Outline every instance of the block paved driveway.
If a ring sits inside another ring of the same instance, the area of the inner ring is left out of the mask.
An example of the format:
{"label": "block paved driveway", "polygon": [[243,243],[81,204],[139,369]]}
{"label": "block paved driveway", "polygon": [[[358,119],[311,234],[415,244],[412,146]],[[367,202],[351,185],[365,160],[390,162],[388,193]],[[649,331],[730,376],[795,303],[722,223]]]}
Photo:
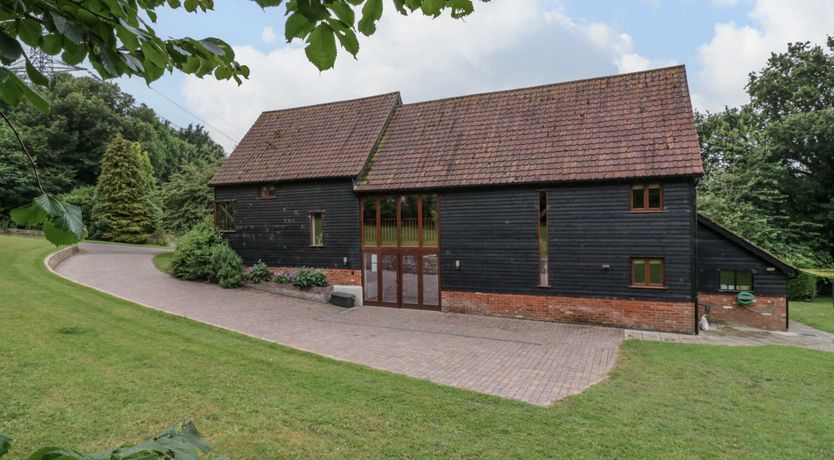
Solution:
{"label": "block paved driveway", "polygon": [[214,285],[178,280],[158,271],[152,264],[152,257],[161,249],[105,244],[81,244],[79,253],[56,267],[57,274],[77,282],[153,308],[313,353],[444,384],[541,405],[582,391],[605,377],[615,364],[625,331],[618,329],[367,306],[348,309],[247,289],[225,290]]}

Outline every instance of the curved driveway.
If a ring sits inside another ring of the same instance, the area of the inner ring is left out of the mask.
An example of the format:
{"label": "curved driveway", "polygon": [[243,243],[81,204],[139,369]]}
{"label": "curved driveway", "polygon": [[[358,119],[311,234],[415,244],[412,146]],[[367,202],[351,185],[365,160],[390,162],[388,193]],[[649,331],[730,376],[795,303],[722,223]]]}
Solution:
{"label": "curved driveway", "polygon": [[163,250],[143,247],[103,244],[81,244],[79,254],[69,258],[55,269],[57,273],[71,280],[146,306],[266,340],[329,357],[493,395],[544,405],[571,394],[578,393],[605,377],[615,363],[624,332],[619,329],[366,306],[348,309],[247,289],[227,290],[205,283],[181,281],[158,271],[152,263],[152,257]]}

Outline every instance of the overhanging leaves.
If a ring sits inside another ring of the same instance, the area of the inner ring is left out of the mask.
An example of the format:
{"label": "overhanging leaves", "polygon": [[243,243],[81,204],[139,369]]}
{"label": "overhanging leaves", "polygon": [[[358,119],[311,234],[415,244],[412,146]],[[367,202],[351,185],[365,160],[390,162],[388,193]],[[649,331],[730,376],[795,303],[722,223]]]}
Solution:
{"label": "overhanging leaves", "polygon": [[19,225],[30,227],[41,227],[47,240],[57,246],[67,245],[76,243],[85,237],[86,232],[84,227],[80,208],[62,201],[55,197],[47,194],[43,194],[34,200],[31,204],[14,209],[10,213],[12,220]]}

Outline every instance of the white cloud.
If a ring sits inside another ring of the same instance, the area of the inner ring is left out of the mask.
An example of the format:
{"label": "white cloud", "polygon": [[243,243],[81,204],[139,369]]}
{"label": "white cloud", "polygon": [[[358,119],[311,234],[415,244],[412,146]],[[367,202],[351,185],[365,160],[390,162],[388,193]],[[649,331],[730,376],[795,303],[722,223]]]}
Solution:
{"label": "white cloud", "polygon": [[[410,102],[480,92],[527,86],[643,69],[669,63],[652,61],[637,54],[631,37],[604,24],[575,22],[564,14],[558,4],[544,0],[514,0],[478,4],[474,14],[462,21],[445,17],[433,19],[417,14],[405,17],[387,9],[375,35],[362,41],[357,61],[341,49],[335,70],[320,73],[306,60],[301,43],[294,43],[265,54],[251,46],[235,46],[238,60],[250,66],[252,77],[242,85],[188,76],[183,81],[182,92],[190,109],[218,128],[239,139],[261,111],[364,96],[399,90],[405,102]],[[214,137],[230,151],[232,144],[220,136]]]}
{"label": "white cloud", "polygon": [[263,42],[267,44],[273,44],[278,41],[278,37],[274,30],[272,26],[268,26],[263,29],[261,36]]}
{"label": "white cloud", "polygon": [[[697,108],[713,111],[721,110],[725,106],[737,106],[748,101],[744,89],[750,72],[758,70],[764,66],[771,52],[783,52],[788,42],[809,41],[817,43],[824,43],[826,35],[834,30],[834,3],[830,0],[756,0],[749,16],[757,26],[742,25],[732,22],[715,24],[712,40],[698,48],[699,71],[696,78],[697,93],[692,97]],[[726,3],[731,0],[722,0]]]}

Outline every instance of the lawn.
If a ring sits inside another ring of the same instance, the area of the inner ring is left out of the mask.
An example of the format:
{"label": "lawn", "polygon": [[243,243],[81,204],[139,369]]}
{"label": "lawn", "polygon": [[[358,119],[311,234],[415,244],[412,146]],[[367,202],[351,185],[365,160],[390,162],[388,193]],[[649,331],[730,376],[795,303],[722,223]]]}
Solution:
{"label": "lawn", "polygon": [[170,267],[171,261],[173,257],[173,252],[167,252],[158,254],[153,258],[153,262],[156,268],[165,273],[170,273]]}
{"label": "lawn", "polygon": [[801,322],[812,327],[829,332],[834,333],[834,308],[831,297],[819,297],[810,302],[806,302],[794,301],[790,302],[789,310],[790,319]]}
{"label": "lawn", "polygon": [[834,452],[834,356],[822,352],[780,347],[734,348],[626,341],[613,376],[583,393],[546,408],[469,392],[315,356],[144,308],[79,286],[46,272],[42,260],[52,249],[42,240],[0,236],[0,429],[16,439],[9,458],[16,459],[42,445],[64,445],[91,450],[137,441],[168,426],[172,421],[191,418],[220,453],[235,459],[267,459],[291,457],[457,457],[480,458],[581,457],[637,457],[832,458]]}

